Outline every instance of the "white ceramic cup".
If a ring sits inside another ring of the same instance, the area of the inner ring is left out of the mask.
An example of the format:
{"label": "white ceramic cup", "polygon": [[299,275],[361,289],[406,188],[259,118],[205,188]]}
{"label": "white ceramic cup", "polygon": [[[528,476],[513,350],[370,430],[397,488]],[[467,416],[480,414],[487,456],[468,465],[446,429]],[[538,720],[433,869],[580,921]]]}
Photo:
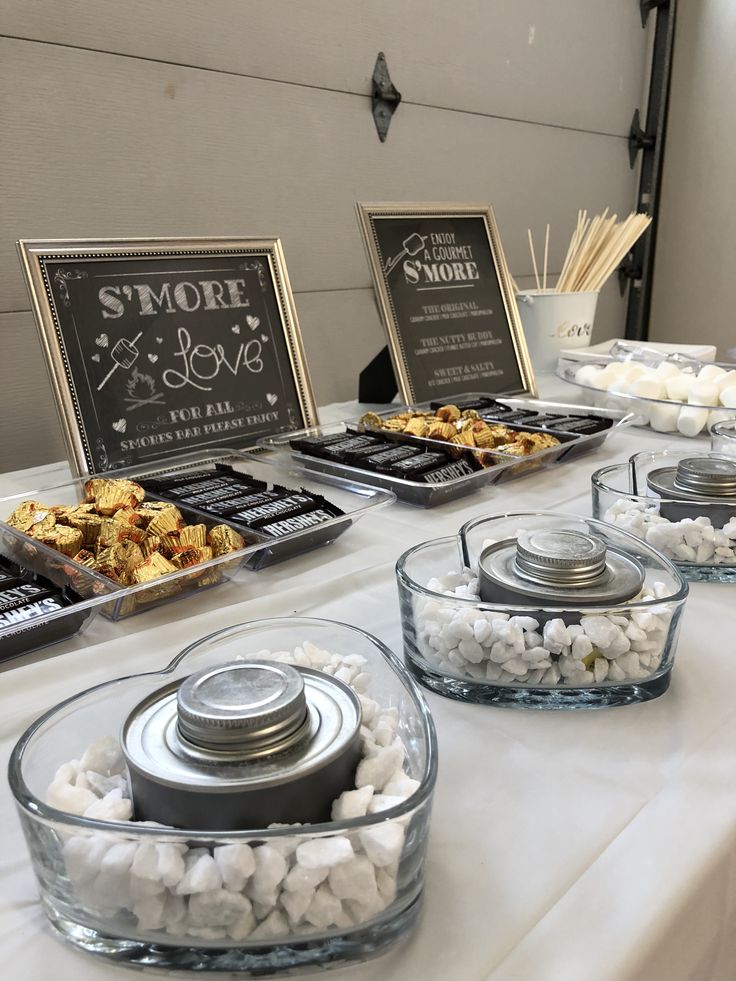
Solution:
{"label": "white ceramic cup", "polygon": [[555,371],[560,350],[590,345],[599,292],[575,292],[559,293],[548,291],[530,290],[518,293],[516,299],[532,364],[536,372]]}

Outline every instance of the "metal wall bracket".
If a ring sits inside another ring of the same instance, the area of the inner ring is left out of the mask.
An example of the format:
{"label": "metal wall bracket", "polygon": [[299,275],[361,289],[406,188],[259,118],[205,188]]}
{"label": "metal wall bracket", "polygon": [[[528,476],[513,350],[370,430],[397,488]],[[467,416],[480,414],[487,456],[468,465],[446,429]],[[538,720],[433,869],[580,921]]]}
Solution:
{"label": "metal wall bracket", "polygon": [[652,283],[656,242],[669,91],[678,0],[639,0],[644,24],[649,10],[656,10],[652,41],[650,77],[646,109],[646,132],[642,131],[638,112],[634,112],[629,138],[630,159],[633,166],[641,149],[637,210],[650,214],[653,219],[651,226],[635,244],[626,262],[619,283],[628,284],[627,316],[625,337],[635,340],[646,340],[652,293]]}
{"label": "metal wall bracket", "polygon": [[641,128],[640,121],[640,111],[636,109],[633,115],[628,138],[630,166],[632,170],[635,165],[638,152],[642,149],[649,150],[653,148],[655,144],[655,134],[651,134]]}
{"label": "metal wall bracket", "polygon": [[640,9],[642,24],[642,26],[646,26],[650,10],[663,6],[669,3],[669,0],[640,0]]}
{"label": "metal wall bracket", "polygon": [[401,100],[401,95],[391,81],[388,70],[384,53],[379,51],[372,76],[372,111],[378,135],[381,142],[385,142],[392,117]]}
{"label": "metal wall bracket", "polygon": [[618,268],[618,279],[620,295],[624,296],[630,281],[636,282],[641,280],[642,276],[642,267],[640,262],[635,261],[633,251],[622,261]]}

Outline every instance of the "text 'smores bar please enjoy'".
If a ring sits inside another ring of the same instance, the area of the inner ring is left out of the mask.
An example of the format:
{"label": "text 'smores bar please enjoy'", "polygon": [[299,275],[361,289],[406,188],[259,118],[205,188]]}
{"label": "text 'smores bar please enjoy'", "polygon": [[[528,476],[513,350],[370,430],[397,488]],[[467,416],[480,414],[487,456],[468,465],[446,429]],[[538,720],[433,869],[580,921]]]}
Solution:
{"label": "text 'smores bar please enjoy'", "polygon": [[279,240],[130,240],[115,242],[19,242],[19,249],[72,461],[80,473],[123,469],[190,450],[253,445],[259,437],[315,423],[316,413],[290,287]]}
{"label": "text 'smores bar please enjoy'", "polygon": [[486,205],[393,203],[356,205],[399,390],[406,403],[436,399],[451,403],[453,395],[475,389],[497,395],[536,395],[535,382],[507,268],[491,207]]}

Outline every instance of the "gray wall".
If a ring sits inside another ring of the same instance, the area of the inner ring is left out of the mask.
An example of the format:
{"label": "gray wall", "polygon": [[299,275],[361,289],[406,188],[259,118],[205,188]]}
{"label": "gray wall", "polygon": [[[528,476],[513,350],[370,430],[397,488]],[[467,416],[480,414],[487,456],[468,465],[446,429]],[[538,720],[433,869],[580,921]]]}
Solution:
{"label": "gray wall", "polygon": [[[384,344],[352,205],[357,199],[492,201],[512,271],[522,287],[532,284],[525,228],[552,225],[551,271],[557,273],[578,207],[628,212],[634,199],[635,178],[628,166],[626,135],[633,108],[641,103],[646,46],[636,0],[370,0],[210,0],[0,0],[0,184],[4,199],[0,215],[0,410],[4,422],[0,467],[7,469],[60,459],[64,452],[14,247],[16,238],[199,235],[280,235],[284,245],[318,403],[355,397],[358,371]],[[404,96],[385,145],[379,144],[370,112],[370,77],[378,50],[385,50],[392,77]],[[600,300],[596,339],[623,332],[624,306],[613,283]]]}
{"label": "gray wall", "polygon": [[732,128],[736,98],[736,5],[733,0],[685,0],[678,4],[672,82],[653,288],[650,337],[666,341],[717,343],[720,358],[736,345],[736,195],[733,188],[736,169],[736,134]]}

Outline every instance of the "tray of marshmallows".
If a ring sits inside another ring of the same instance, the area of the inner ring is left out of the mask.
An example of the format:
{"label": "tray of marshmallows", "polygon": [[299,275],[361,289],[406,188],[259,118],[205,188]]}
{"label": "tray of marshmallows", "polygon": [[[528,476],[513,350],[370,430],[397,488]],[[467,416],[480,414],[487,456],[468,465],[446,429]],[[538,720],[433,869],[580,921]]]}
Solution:
{"label": "tray of marshmallows", "polygon": [[736,415],[736,364],[710,362],[676,352],[670,353],[624,341],[616,341],[607,355],[581,359],[572,354],[560,356],[556,373],[564,380],[574,384],[587,393],[589,404],[635,411],[637,418],[635,424],[646,425],[659,432],[670,432],[692,437],[708,431],[713,424]]}

